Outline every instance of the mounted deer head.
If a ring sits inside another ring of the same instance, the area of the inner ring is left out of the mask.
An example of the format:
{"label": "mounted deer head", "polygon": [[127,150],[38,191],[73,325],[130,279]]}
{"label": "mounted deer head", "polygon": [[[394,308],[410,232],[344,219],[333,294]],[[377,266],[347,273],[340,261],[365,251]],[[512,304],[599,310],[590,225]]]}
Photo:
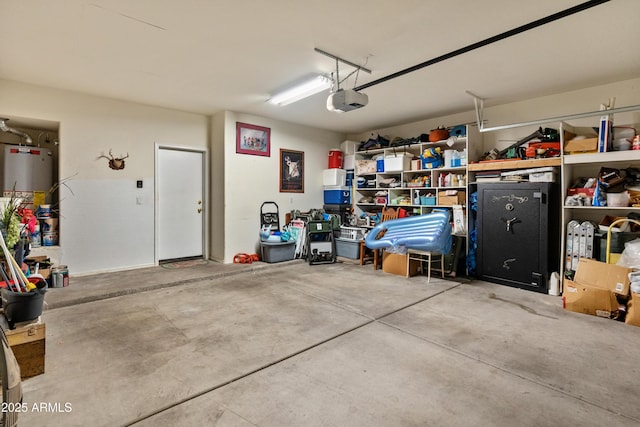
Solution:
{"label": "mounted deer head", "polygon": [[109,160],[108,166],[112,169],[115,170],[120,170],[125,168],[125,163],[124,159],[128,158],[129,154],[127,153],[124,157],[116,158],[112,155],[112,151],[110,148],[109,153],[109,157],[102,155],[96,158],[96,160],[101,158],[105,158]]}

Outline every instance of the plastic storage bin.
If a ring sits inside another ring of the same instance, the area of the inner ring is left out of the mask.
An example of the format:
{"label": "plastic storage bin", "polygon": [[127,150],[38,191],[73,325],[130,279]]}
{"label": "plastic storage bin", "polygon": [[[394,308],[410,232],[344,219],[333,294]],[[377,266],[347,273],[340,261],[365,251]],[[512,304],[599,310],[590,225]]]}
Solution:
{"label": "plastic storage bin", "polygon": [[286,242],[260,242],[261,256],[262,261],[269,263],[275,263],[284,261],[293,260],[295,256],[295,241],[290,241]]}
{"label": "plastic storage bin", "polygon": [[413,159],[413,155],[408,153],[396,154],[398,155],[388,156],[384,157],[384,171],[402,171],[410,169],[411,161]]}
{"label": "plastic storage bin", "polygon": [[334,169],[327,169],[323,170],[323,186],[346,186],[346,170],[342,169],[332,168]]}
{"label": "plastic storage bin", "polygon": [[353,259],[359,259],[360,255],[360,241],[340,238],[336,238],[336,255],[341,257]]}
{"label": "plastic storage bin", "polygon": [[436,205],[436,197],[434,196],[420,196],[420,204],[423,205],[433,206]]}
{"label": "plastic storage bin", "polygon": [[335,187],[325,187],[324,192],[324,204],[351,204],[351,191],[349,187],[343,186],[337,186]]}

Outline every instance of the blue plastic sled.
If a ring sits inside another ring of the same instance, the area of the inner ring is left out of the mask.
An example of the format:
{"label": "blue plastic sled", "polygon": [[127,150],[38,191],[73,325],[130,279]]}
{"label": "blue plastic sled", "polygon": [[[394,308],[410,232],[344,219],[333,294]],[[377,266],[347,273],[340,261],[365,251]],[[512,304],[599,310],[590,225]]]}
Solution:
{"label": "blue plastic sled", "polygon": [[446,254],[450,252],[452,243],[452,231],[448,211],[436,211],[429,214],[396,219],[385,221],[375,226],[368,234],[365,240],[365,245],[371,249],[385,249],[390,252],[399,253],[406,253],[407,249],[412,249]]}

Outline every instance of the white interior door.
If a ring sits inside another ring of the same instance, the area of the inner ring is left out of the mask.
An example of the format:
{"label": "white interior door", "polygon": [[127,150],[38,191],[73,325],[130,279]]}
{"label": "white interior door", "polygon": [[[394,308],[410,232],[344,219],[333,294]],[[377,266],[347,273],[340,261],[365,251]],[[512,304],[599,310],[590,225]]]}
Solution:
{"label": "white interior door", "polygon": [[158,148],[158,187],[157,191],[158,201],[158,261],[191,257],[198,257],[203,255],[204,239],[204,153],[200,152],[176,149]]}

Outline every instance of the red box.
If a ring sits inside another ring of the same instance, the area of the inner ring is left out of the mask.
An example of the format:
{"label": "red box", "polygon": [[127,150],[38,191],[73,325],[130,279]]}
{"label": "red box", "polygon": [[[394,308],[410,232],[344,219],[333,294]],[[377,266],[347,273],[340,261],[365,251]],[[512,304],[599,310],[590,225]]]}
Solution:
{"label": "red box", "polygon": [[592,197],[593,196],[595,191],[595,187],[593,188],[569,188],[567,191],[567,195],[570,196],[578,194],[583,194],[587,196]]}

